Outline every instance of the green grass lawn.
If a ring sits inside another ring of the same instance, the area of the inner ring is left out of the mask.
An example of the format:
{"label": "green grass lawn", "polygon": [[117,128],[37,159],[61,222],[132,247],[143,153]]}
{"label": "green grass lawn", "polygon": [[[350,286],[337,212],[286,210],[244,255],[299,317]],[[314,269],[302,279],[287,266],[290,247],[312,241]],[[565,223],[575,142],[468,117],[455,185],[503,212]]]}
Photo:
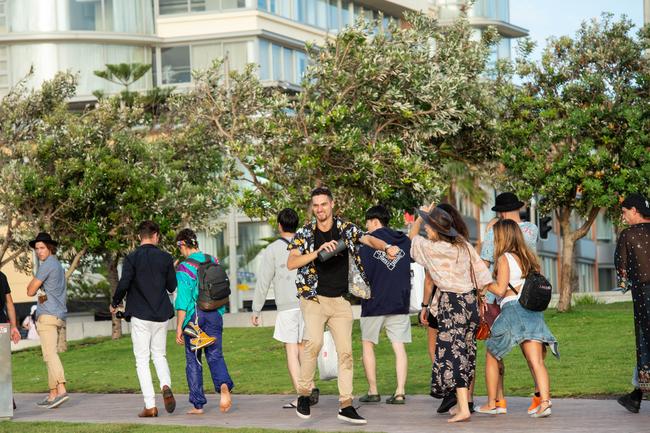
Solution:
{"label": "green grass lawn", "polygon": [[[560,342],[561,360],[556,360],[550,354],[547,362],[551,379],[551,387],[554,397],[610,395],[629,391],[631,375],[635,360],[633,319],[631,302],[605,305],[587,305],[576,307],[572,312],[561,314],[550,309],[546,314],[547,323]],[[293,394],[287,370],[283,345],[272,339],[273,328],[227,328],[224,334],[225,357],[235,384],[235,394]],[[130,338],[126,337],[116,341],[108,339],[94,339],[70,344],[68,352],[61,354],[70,392],[139,392]],[[39,347],[13,354],[14,387],[16,392],[46,392],[47,376]],[[419,326],[413,328],[413,343],[407,346],[409,361],[408,394],[428,394],[431,368],[426,347],[426,330]],[[506,386],[508,395],[527,396],[532,390],[532,379],[519,349],[514,349],[506,359]],[[376,348],[380,394],[389,395],[394,391],[395,375],[392,348],[384,334]],[[184,349],[175,343],[171,332],[168,339],[168,355],[174,392],[186,393]],[[361,358],[360,329],[356,321],[353,334],[353,347],[355,358],[355,394],[362,395],[367,389]],[[477,395],[485,395],[484,374],[484,344],[479,342]],[[322,393],[336,394],[336,381],[318,383]],[[206,386],[211,383],[206,369]]]}
{"label": "green grass lawn", "polygon": [[126,424],[100,424],[78,423],[46,422],[17,422],[5,421],[0,423],[0,433],[232,433],[281,433],[285,432],[294,433],[317,433],[313,430],[292,430],[290,431],[284,430],[249,428],[227,428],[205,427],[192,427],[169,425],[148,425]]}

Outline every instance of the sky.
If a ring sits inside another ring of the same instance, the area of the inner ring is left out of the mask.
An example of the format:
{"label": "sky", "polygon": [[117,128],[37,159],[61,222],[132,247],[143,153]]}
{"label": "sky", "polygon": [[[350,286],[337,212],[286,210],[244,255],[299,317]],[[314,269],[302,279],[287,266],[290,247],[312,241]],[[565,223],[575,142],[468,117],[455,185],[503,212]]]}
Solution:
{"label": "sky", "polygon": [[[588,20],[594,17],[599,17],[602,12],[610,12],[619,17],[624,14],[637,26],[641,26],[643,22],[643,0],[510,0],[510,23],[524,28],[530,31],[530,38],[537,42],[537,46],[532,58],[539,58],[547,37],[568,35],[573,36],[583,21]],[[514,41],[512,47],[514,57],[516,44]]]}

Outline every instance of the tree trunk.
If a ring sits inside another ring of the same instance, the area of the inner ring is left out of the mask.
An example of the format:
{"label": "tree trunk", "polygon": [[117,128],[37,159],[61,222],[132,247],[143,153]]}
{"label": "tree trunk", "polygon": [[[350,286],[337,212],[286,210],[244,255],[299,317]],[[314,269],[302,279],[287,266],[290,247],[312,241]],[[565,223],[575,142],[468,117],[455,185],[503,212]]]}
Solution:
{"label": "tree trunk", "polygon": [[559,300],[557,306],[558,312],[566,312],[570,311],[573,288],[572,282],[573,278],[574,255],[575,243],[587,234],[599,212],[600,208],[592,208],[589,213],[586,220],[581,227],[574,231],[571,231],[570,216],[571,218],[571,208],[566,207],[558,210],[557,214],[561,229],[562,244],[561,257],[560,256],[561,264],[560,280],[558,289],[559,295]]}
{"label": "tree trunk", "polygon": [[[105,264],[107,265],[108,273],[108,281],[110,285],[111,289],[111,293],[114,294],[117,288],[119,278],[118,277],[118,272],[117,268],[119,260],[118,254],[108,253],[105,257]],[[118,319],[113,313],[112,318],[112,339],[118,339],[122,337],[122,326],[121,319]]]}
{"label": "tree trunk", "polygon": [[560,254],[561,268],[559,285],[558,289],[559,299],[556,309],[560,312],[566,312],[570,311],[571,305],[571,299],[572,293],[571,280],[573,264],[573,254],[575,243],[571,230],[570,223],[570,217],[571,213],[569,208],[564,208],[559,211],[559,221],[561,229],[562,239],[561,256]]}

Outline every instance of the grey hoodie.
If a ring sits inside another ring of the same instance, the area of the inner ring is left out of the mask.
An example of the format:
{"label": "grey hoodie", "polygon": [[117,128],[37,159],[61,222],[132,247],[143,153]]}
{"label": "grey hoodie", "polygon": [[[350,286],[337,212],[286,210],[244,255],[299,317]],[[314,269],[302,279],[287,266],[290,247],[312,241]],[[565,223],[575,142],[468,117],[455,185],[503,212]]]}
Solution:
{"label": "grey hoodie", "polygon": [[287,243],[282,239],[278,239],[270,244],[262,253],[260,265],[257,274],[257,280],[252,307],[253,312],[261,312],[268,292],[272,285],[275,296],[275,302],[278,311],[282,311],[299,308],[299,301],[297,294],[295,282],[297,270],[291,271],[287,269],[287,263],[289,252],[287,249]]}

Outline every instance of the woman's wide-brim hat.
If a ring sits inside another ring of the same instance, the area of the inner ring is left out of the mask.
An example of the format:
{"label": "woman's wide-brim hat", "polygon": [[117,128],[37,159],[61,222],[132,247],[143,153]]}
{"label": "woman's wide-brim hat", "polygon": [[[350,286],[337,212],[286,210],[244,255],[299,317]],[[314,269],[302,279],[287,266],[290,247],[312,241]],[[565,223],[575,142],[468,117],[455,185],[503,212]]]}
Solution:
{"label": "woman's wide-brim hat", "polygon": [[495,206],[491,208],[492,211],[499,212],[505,212],[517,210],[523,207],[525,203],[519,200],[517,196],[513,193],[509,192],[498,194],[495,201]]}
{"label": "woman's wide-brim hat", "polygon": [[435,207],[428,213],[419,209],[417,211],[419,215],[427,225],[437,232],[446,236],[454,238],[458,236],[458,232],[453,227],[453,219],[447,212],[440,208]]}
{"label": "woman's wide-brim hat", "polygon": [[52,238],[49,233],[43,232],[39,232],[35,239],[29,242],[29,246],[34,249],[37,242],[41,242],[55,246],[57,246],[58,242],[52,239]]}

